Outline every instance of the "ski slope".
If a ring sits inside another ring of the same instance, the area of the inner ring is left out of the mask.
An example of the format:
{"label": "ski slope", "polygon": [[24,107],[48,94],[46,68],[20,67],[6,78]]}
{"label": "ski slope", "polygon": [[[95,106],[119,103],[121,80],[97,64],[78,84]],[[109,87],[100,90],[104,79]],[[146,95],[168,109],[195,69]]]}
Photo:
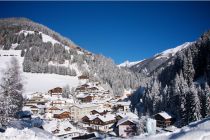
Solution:
{"label": "ski slope", "polygon": [[[68,84],[71,87],[75,87],[83,81],[79,81],[77,76],[66,76],[55,74],[34,73],[27,73],[23,72],[22,74],[24,85],[24,94],[30,94],[36,92],[46,92],[50,89],[57,87],[62,87]],[[6,51],[4,50],[0,50],[0,79],[2,76],[2,70],[4,70],[7,66],[12,57],[16,57],[18,59],[21,70],[22,72],[23,68],[22,70],[23,57],[20,56],[21,51],[17,50],[10,50]]]}

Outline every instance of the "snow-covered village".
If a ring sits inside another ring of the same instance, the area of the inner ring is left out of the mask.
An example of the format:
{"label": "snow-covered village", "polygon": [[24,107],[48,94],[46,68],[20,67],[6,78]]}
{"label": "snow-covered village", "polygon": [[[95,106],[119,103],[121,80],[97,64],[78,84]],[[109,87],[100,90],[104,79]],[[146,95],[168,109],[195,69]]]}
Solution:
{"label": "snow-covered village", "polygon": [[[65,140],[98,139],[117,140],[121,139],[156,140],[210,140],[210,33],[209,2],[194,3],[188,2],[156,2],[98,2],[90,1],[88,2],[11,2],[0,2],[0,59],[0,140]],[[156,25],[152,25],[155,21]]]}

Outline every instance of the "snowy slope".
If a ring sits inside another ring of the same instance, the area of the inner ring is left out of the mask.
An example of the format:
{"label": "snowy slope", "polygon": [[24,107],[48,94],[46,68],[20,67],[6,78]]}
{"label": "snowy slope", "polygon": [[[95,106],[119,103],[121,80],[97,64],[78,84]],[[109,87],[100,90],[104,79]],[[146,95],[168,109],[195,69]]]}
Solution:
{"label": "snowy slope", "polygon": [[[57,43],[58,44],[60,44],[64,46],[66,50],[67,49],[68,51],[69,47],[67,46],[66,46],[54,39],[52,37],[45,34],[41,32],[38,33],[42,35],[42,41],[46,43],[49,42],[51,42],[53,45]],[[25,33],[24,34],[24,36],[27,36],[29,34],[35,34],[35,32],[34,31],[22,30],[17,34]]]}
{"label": "snowy slope", "polygon": [[[47,92],[49,89],[54,88],[58,86],[62,87],[68,84],[71,87],[76,87],[80,82],[77,77],[71,76],[66,76],[54,74],[35,73],[27,73],[23,72],[23,78],[25,91],[24,92],[25,94],[29,94],[35,92]],[[6,68],[7,63],[9,63],[9,62],[12,57],[16,57],[18,59],[21,70],[22,72],[22,69],[23,57],[20,57],[20,55],[21,51],[17,50],[12,50],[6,51],[0,50],[0,69],[1,73],[0,74],[0,79],[2,76],[2,70]],[[9,56],[12,55],[14,56]]]}
{"label": "snowy slope", "polygon": [[118,65],[120,67],[132,67],[132,66],[137,64],[141,62],[142,61],[144,60],[139,61],[129,62],[128,60]]}
{"label": "snowy slope", "polygon": [[175,57],[177,53],[185,50],[194,44],[196,42],[187,42],[183,44],[171,49],[169,49],[157,54],[150,58],[144,60],[136,64],[131,66],[130,69],[134,71],[147,74],[147,75],[155,71],[159,71],[157,70],[162,67],[159,66],[167,65],[168,61],[169,60]]}
{"label": "snowy slope", "polygon": [[140,136],[134,137],[134,139],[145,140],[143,139],[150,140],[166,140],[170,139],[183,140],[209,140],[210,138],[210,118],[208,118],[206,119],[191,123],[191,124],[185,127],[172,133],[168,132],[167,133],[159,134],[151,136]]}
{"label": "snowy slope", "polygon": [[192,44],[194,43],[192,42],[185,42],[185,43],[174,48],[170,49],[164,51],[159,54],[154,55],[157,56],[155,59],[159,59],[165,57],[167,58],[173,56],[178,52],[186,48]]}

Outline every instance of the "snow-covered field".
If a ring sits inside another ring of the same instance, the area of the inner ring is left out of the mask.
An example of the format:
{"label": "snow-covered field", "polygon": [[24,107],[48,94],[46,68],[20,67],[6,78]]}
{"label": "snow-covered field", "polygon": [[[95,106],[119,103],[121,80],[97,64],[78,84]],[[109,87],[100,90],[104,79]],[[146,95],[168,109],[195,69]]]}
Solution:
{"label": "snow-covered field", "polygon": [[[47,92],[48,90],[59,86],[62,87],[68,84],[71,87],[76,87],[79,83],[79,81],[77,77],[71,76],[65,76],[56,74],[52,74],[34,73],[27,73],[23,72],[24,91],[24,94],[30,94],[34,92]],[[7,64],[13,56],[9,56],[11,55],[14,55],[18,60],[20,64],[21,69],[22,71],[22,67],[23,57],[20,57],[20,51],[11,50],[7,51],[0,50],[0,54],[8,55],[6,56],[1,55],[0,58],[0,79],[2,76],[2,70],[5,69]]]}
{"label": "snow-covered field", "polygon": [[210,140],[210,116],[209,118],[195,122],[194,122],[187,126],[182,128],[182,129],[176,131],[172,133],[168,132],[167,133],[159,134],[151,136],[138,136],[133,138],[135,139],[144,140],[167,140],[171,139],[182,140]]}

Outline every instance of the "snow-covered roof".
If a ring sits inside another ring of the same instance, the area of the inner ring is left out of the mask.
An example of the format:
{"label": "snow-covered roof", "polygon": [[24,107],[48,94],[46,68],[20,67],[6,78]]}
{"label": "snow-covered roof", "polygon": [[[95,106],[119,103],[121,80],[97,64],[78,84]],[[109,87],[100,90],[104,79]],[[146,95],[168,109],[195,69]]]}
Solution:
{"label": "snow-covered roof", "polygon": [[49,110],[60,110],[60,108],[53,106],[52,106],[47,109]]}
{"label": "snow-covered roof", "polygon": [[97,111],[99,113],[103,113],[103,112],[107,110],[105,109],[100,109],[102,108],[98,109],[94,109],[93,112],[94,110]]}
{"label": "snow-covered roof", "polygon": [[76,96],[78,98],[85,98],[91,95],[88,94],[81,93]]}
{"label": "snow-covered roof", "polygon": [[130,104],[130,102],[118,102],[115,104],[125,106],[129,106]]}
{"label": "snow-covered roof", "polygon": [[161,113],[156,113],[160,115],[165,119],[171,119],[173,117],[166,112],[159,112]]}
{"label": "snow-covered roof", "polygon": [[87,116],[89,120],[93,120],[93,119],[97,118],[98,114],[94,114],[96,115],[85,115]]}
{"label": "snow-covered roof", "polygon": [[128,117],[132,119],[138,119],[139,117],[135,114],[131,112],[119,112],[115,114],[118,115],[122,117],[123,118]]}
{"label": "snow-covered roof", "polygon": [[75,106],[79,108],[85,108],[94,107],[98,107],[98,105],[93,104],[89,103],[85,103],[83,104],[76,104],[72,105]]}
{"label": "snow-covered roof", "polygon": [[115,115],[111,114],[109,114],[103,115],[103,116],[99,114],[94,114],[96,115],[85,115],[90,119],[88,120],[93,120],[97,118],[104,122],[115,120]]}
{"label": "snow-covered roof", "polygon": [[[69,133],[78,132],[78,130],[68,121],[62,120],[64,121],[51,120],[53,121],[46,122],[43,126],[44,130],[45,130],[51,133],[57,129],[60,131],[54,135],[60,136],[58,135],[64,135]],[[65,131],[66,127],[67,128],[69,127],[72,129],[69,131]]]}
{"label": "snow-covered roof", "polygon": [[23,106],[22,111],[30,111],[31,113],[31,108],[28,106]]}
{"label": "snow-covered roof", "polygon": [[67,110],[57,110],[52,113],[57,114],[61,114],[65,112],[70,112]]}
{"label": "snow-covered roof", "polygon": [[133,123],[135,123],[131,118],[127,117],[123,118],[122,119],[118,121],[117,126],[121,125],[122,124],[127,121],[129,121]]}
{"label": "snow-covered roof", "polygon": [[111,114],[107,114],[103,116],[99,115],[96,117],[98,118],[104,122],[115,120],[115,115]]}

